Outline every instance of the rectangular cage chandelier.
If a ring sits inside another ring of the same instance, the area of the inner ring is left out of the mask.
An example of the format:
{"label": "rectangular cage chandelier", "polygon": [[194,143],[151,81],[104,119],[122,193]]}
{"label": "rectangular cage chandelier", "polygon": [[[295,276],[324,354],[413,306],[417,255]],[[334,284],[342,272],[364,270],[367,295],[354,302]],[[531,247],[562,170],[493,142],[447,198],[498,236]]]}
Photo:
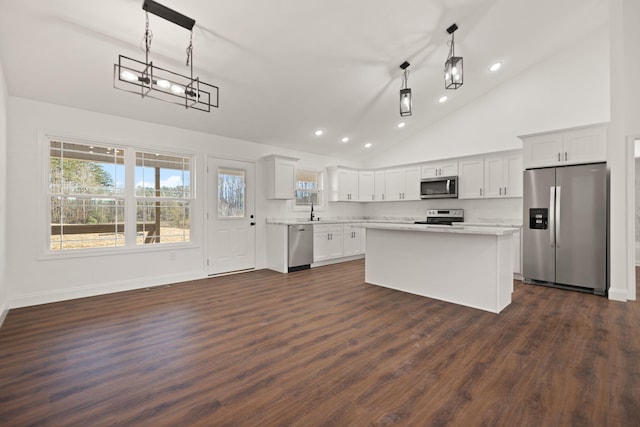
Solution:
{"label": "rectangular cage chandelier", "polygon": [[[219,87],[204,82],[193,76],[193,46],[192,39],[195,20],[179,13],[152,0],[144,0],[142,8],[146,11],[146,23],[144,39],[145,49],[145,62],[119,54],[118,63],[114,64],[114,88],[139,95],[143,98],[148,97],[183,106],[187,109],[193,109],[210,112],[212,107],[218,108],[219,100]],[[186,65],[190,67],[190,75],[188,76],[155,66],[149,59],[151,42],[153,35],[149,28],[148,12],[189,30],[190,34],[190,40],[187,49],[187,58]]]}

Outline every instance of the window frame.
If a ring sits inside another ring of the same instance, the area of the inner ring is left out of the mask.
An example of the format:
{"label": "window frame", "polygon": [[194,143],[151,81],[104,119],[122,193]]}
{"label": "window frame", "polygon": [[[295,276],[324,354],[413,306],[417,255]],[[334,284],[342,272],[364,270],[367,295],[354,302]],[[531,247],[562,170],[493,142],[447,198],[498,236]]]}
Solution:
{"label": "window frame", "polygon": [[[200,239],[196,238],[194,227],[196,223],[195,215],[197,203],[196,189],[197,173],[197,155],[193,151],[183,150],[178,153],[161,148],[132,143],[81,135],[73,135],[63,132],[50,132],[38,130],[38,172],[37,177],[41,186],[37,204],[40,218],[39,237],[36,241],[38,247],[36,256],[37,260],[89,257],[119,254],[138,253],[194,248],[201,246]],[[49,182],[51,176],[50,163],[50,150],[52,141],[89,145],[98,145],[112,147],[116,149],[123,150],[125,171],[124,203],[125,244],[121,246],[116,246],[59,250],[51,250],[51,194]],[[135,155],[137,151],[159,153],[172,156],[185,157],[190,159],[190,194],[189,203],[190,215],[189,234],[190,240],[186,242],[172,242],[156,244],[137,245],[135,240],[136,236],[136,212],[137,206],[135,194]]]}
{"label": "window frame", "polygon": [[318,186],[318,197],[321,202],[317,205],[313,204],[314,211],[323,211],[326,205],[325,182],[325,171],[318,168],[296,167],[294,177],[294,198],[292,201],[292,210],[295,211],[305,212],[310,210],[310,205],[302,205],[297,204],[297,193],[299,190],[297,186],[297,171],[316,174]]}
{"label": "window frame", "polygon": [[[192,235],[191,222],[193,207],[193,189],[192,185],[194,182],[192,169],[195,162],[194,156],[190,155],[174,153],[162,152],[155,150],[136,148],[132,149],[134,158],[134,182],[135,180],[135,170],[139,167],[138,162],[138,154],[142,154],[143,163],[143,167],[149,167],[144,165],[145,154],[153,156],[162,156],[167,157],[182,158],[184,163],[184,159],[188,159],[189,169],[173,169],[173,170],[181,170],[184,179],[184,170],[188,170],[189,178],[189,182],[186,186],[183,180],[183,196],[172,195],[170,196],[160,194],[152,196],[142,195],[138,195],[138,187],[134,183],[133,196],[135,201],[136,225],[137,228],[137,215],[140,202],[162,203],[167,202],[179,202],[187,204],[189,226],[188,228],[189,240],[181,242],[172,242],[162,243],[162,235],[156,235],[160,240],[160,242],[152,243],[138,243],[137,238],[134,240],[137,247],[145,247],[148,245],[165,245],[173,243],[181,245],[190,243]],[[185,196],[184,186],[188,187],[188,194]],[[153,157],[149,158],[153,163]],[[154,188],[154,192],[159,190]]]}

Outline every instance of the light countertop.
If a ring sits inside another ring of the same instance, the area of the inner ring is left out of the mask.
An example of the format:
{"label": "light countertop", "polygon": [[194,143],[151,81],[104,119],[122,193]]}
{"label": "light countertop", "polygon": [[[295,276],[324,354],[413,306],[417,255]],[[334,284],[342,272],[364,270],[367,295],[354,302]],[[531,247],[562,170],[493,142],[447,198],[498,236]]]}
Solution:
{"label": "light countertop", "polygon": [[393,230],[408,231],[430,232],[441,233],[464,234],[489,235],[499,236],[506,235],[511,235],[519,231],[519,228],[482,226],[454,225],[450,226],[444,225],[404,224],[379,223],[362,224],[367,229]]}
{"label": "light countertop", "polygon": [[[311,221],[305,218],[288,218],[282,219],[266,218],[266,224],[287,225],[327,224],[351,224],[355,223],[364,225],[371,224],[402,224],[413,225],[415,221],[424,221],[426,218],[398,217],[361,218],[356,217],[340,218],[323,218],[319,221]],[[522,222],[515,219],[501,220],[503,219],[481,219],[462,222],[458,224],[469,227],[517,228],[522,227]]]}

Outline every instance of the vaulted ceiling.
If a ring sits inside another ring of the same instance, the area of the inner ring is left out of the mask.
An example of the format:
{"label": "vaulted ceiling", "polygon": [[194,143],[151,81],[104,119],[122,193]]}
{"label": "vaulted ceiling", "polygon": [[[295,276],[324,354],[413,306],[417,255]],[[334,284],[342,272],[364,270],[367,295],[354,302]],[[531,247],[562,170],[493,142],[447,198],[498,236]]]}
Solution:
{"label": "vaulted ceiling", "polygon": [[[195,76],[220,87],[220,108],[205,113],[113,90],[113,67],[120,54],[144,60],[141,44],[146,19],[141,0],[0,0],[0,54],[10,95],[305,151],[352,160],[362,160],[420,131],[536,63],[608,24],[608,0],[220,0],[161,0],[160,3],[196,20],[193,35]],[[189,31],[150,14],[150,27],[154,35],[150,54],[155,65],[188,75],[185,50],[189,42]],[[455,22],[460,29],[455,33],[456,53],[464,57],[465,84],[456,91],[445,90],[441,71],[448,52],[446,28]],[[414,95],[413,116],[400,120],[398,98],[402,74],[399,64],[409,60],[409,83]],[[500,71],[492,74],[487,68],[496,61],[504,63]],[[317,128],[326,131],[320,138],[312,134]],[[448,102],[439,104],[438,98],[446,93]],[[362,148],[366,142],[374,144],[368,151]],[[403,129],[396,127],[401,120],[407,123]],[[347,135],[350,142],[340,142]]]}

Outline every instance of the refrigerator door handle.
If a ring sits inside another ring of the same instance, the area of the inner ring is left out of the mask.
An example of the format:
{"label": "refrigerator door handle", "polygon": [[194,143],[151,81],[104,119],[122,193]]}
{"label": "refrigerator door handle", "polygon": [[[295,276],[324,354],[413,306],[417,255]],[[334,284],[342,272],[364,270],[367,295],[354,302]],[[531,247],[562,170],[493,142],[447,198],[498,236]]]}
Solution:
{"label": "refrigerator door handle", "polygon": [[556,195],[555,218],[555,238],[556,248],[560,247],[559,237],[560,235],[560,227],[561,223],[560,218],[561,196],[561,186],[556,186]]}
{"label": "refrigerator door handle", "polygon": [[550,190],[549,213],[548,219],[549,221],[549,243],[551,247],[555,247],[555,221],[556,217],[555,212],[555,206],[556,187],[551,185]]}

